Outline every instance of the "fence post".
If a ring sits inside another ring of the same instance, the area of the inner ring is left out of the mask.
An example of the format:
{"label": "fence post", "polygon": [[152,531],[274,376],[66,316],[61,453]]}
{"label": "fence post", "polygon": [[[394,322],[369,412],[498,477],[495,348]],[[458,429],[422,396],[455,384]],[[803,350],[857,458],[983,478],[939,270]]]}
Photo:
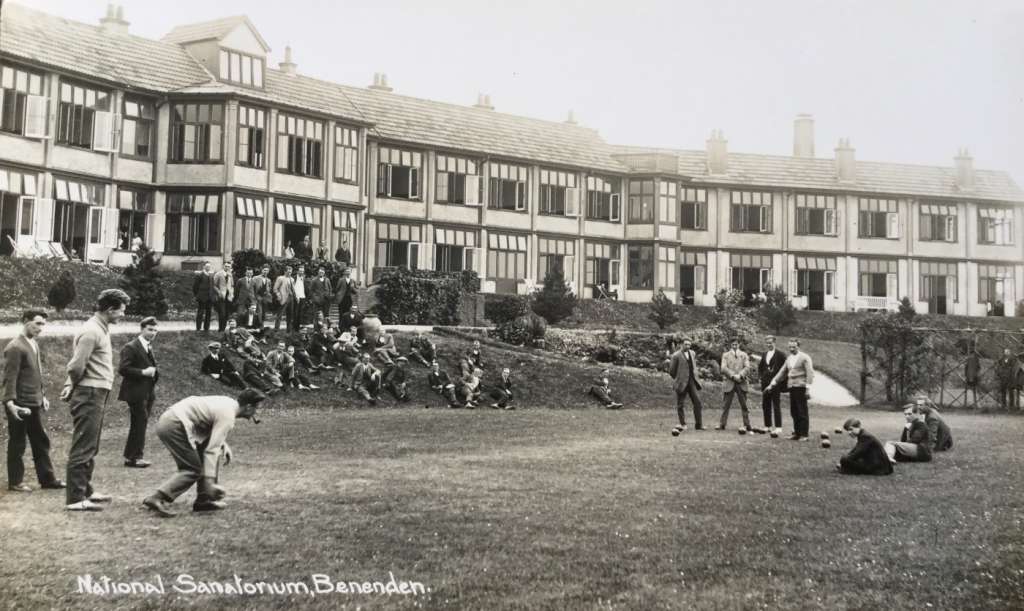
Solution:
{"label": "fence post", "polygon": [[860,401],[862,405],[866,403],[867,376],[868,378],[867,361],[867,346],[864,329],[861,329],[861,346],[862,368],[860,378]]}

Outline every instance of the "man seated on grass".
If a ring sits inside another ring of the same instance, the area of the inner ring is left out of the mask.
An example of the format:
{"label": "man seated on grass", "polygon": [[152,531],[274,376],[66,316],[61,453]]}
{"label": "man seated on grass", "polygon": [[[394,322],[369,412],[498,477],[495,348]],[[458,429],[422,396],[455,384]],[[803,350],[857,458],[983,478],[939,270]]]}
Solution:
{"label": "man seated on grass", "polygon": [[368,353],[361,353],[360,357],[360,361],[353,369],[350,379],[349,388],[354,391],[372,404],[375,404],[378,399],[382,384],[382,377],[380,372],[370,361],[370,357]]}
{"label": "man seated on grass", "polygon": [[246,360],[243,369],[243,379],[250,387],[255,388],[267,394],[272,394],[278,391],[281,385],[280,379],[276,375],[272,376],[265,368],[265,362],[261,359],[251,357]]}
{"label": "man seated on grass", "polygon": [[340,328],[346,330],[357,329],[352,333],[360,339],[363,339],[361,330],[361,325],[364,318],[363,314],[361,314],[357,305],[352,305],[349,311],[344,314],[338,322]]}
{"label": "man seated on grass", "polygon": [[924,416],[916,406],[907,406],[904,411],[904,415],[907,421],[899,442],[887,442],[884,447],[891,462],[929,462],[932,458],[932,444],[928,428],[924,420]]}
{"label": "man seated on grass", "polygon": [[308,359],[304,362],[300,362],[296,357],[297,353],[294,344],[287,346],[287,353],[293,360],[294,364],[293,375],[291,379],[291,384],[299,390],[319,390],[319,386],[315,385],[310,377],[311,371],[308,367]]}
{"label": "man seated on grass", "polygon": [[156,427],[157,436],[169,451],[177,466],[177,472],[164,482],[155,493],[144,499],[143,506],[164,518],[176,515],[170,505],[195,484],[198,492],[192,507],[194,512],[223,510],[227,506],[223,501],[227,491],[218,484],[219,464],[222,457],[226,466],[233,458],[232,451],[225,440],[238,418],[249,419],[256,423],[255,413],[258,406],[267,397],[258,391],[246,389],[235,399],[225,396],[193,396],[182,400],[169,407],[161,416]]}
{"label": "man seated on grass", "polygon": [[608,409],[622,409],[622,403],[615,400],[611,393],[609,378],[610,374],[610,369],[604,369],[601,373],[600,377],[596,379],[594,384],[589,387],[588,394],[596,398]]}
{"label": "man seated on grass", "polygon": [[467,409],[473,409],[481,399],[481,379],[483,372],[479,368],[475,368],[469,375],[462,377],[456,387],[456,395],[461,401]]}
{"label": "man seated on grass", "polygon": [[498,409],[513,410],[516,408],[509,403],[514,399],[513,390],[513,384],[509,368],[503,368],[498,381],[487,389],[487,395],[494,401],[489,405],[493,409]]}
{"label": "man seated on grass", "polygon": [[435,361],[431,363],[431,370],[428,376],[428,383],[431,389],[446,399],[450,408],[455,408],[459,406],[455,393],[455,385],[451,380],[448,374],[440,369],[439,363]]}
{"label": "man seated on grass", "polygon": [[288,353],[285,341],[279,341],[275,349],[270,351],[267,355],[265,361],[266,370],[275,374],[282,381],[282,390],[287,390],[288,386],[293,386],[295,367],[295,362],[293,357]]}
{"label": "man seated on grass", "polygon": [[950,427],[945,422],[936,408],[928,405],[919,405],[918,409],[922,411],[932,444],[933,451],[947,451],[952,449],[953,445],[953,439]]}
{"label": "man seated on grass", "polygon": [[240,326],[246,330],[261,343],[265,343],[264,334],[265,330],[262,317],[258,314],[258,309],[257,304],[253,303],[248,306],[247,312],[239,316],[240,320]]}
{"label": "man seated on grass", "polygon": [[481,345],[479,340],[474,340],[472,347],[467,353],[467,357],[470,363],[473,367],[482,371],[485,369],[484,360],[481,349]]}
{"label": "man seated on grass", "polygon": [[240,374],[227,357],[227,356],[221,353],[221,344],[218,342],[211,342],[208,346],[209,354],[202,360],[201,369],[202,374],[207,375],[221,383],[241,389],[245,389],[246,385]]}
{"label": "man seated on grass", "polygon": [[263,352],[257,344],[256,339],[247,329],[238,326],[236,318],[230,318],[227,323],[227,327],[224,334],[223,341],[224,347],[234,351],[240,356],[246,358],[250,357],[263,358]]}
{"label": "man seated on grass", "polygon": [[426,366],[429,368],[434,360],[436,360],[436,348],[433,342],[428,339],[421,330],[413,338],[410,343],[409,358]]}
{"label": "man seated on grass", "polygon": [[320,365],[314,363],[301,339],[289,347],[289,353],[295,361],[297,366],[301,367],[310,374],[318,374],[321,369]]}
{"label": "man seated on grass", "polygon": [[400,355],[395,342],[394,336],[386,332],[382,332],[378,337],[373,353],[374,358],[383,365],[392,365]]}
{"label": "man seated on grass", "polygon": [[382,379],[383,385],[394,398],[401,402],[409,402],[409,396],[407,386],[407,374],[406,367],[409,359],[400,356],[396,358],[394,364],[388,367],[384,373]]}
{"label": "man seated on grass", "polygon": [[843,429],[852,437],[856,439],[856,445],[850,452],[840,458],[840,460],[835,466],[838,471],[845,474],[864,475],[888,475],[893,473],[893,464],[889,459],[880,441],[863,429],[859,420],[855,418],[849,418],[843,425]]}
{"label": "man seated on grass", "polygon": [[334,358],[343,369],[350,370],[360,361],[360,349],[357,337],[353,333],[347,332],[343,332],[340,337],[334,348]]}

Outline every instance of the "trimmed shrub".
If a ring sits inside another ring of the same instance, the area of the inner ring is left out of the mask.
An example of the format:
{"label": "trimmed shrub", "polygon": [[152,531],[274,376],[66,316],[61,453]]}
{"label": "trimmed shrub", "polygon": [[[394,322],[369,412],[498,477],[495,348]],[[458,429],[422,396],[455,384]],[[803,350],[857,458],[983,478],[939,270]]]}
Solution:
{"label": "trimmed shrub", "polygon": [[500,326],[517,318],[531,311],[529,296],[511,295],[488,295],[485,302],[484,311],[485,318],[489,320],[496,326]]}
{"label": "trimmed shrub", "polygon": [[549,324],[554,324],[572,315],[577,300],[560,269],[556,268],[546,274],[542,288],[534,292],[532,308],[534,312],[543,317]]}
{"label": "trimmed shrub", "polygon": [[405,268],[396,268],[383,276],[377,286],[376,294],[377,302],[373,309],[384,324],[421,324],[454,325],[459,323],[459,309],[463,293],[461,278],[455,274],[437,278],[422,277],[418,272],[413,272]]}
{"label": "trimmed shrub", "polygon": [[121,288],[132,298],[125,312],[130,315],[152,316],[163,317],[167,312],[168,306],[163,289],[163,282],[159,268],[159,261],[154,252],[150,249],[144,247],[138,251],[138,257],[135,263],[125,269],[121,282]]}
{"label": "trimmed shrub", "polygon": [[533,312],[527,312],[512,320],[508,321],[489,331],[489,336],[509,344],[520,346],[532,346],[538,340],[546,340],[547,322],[540,316]]}
{"label": "trimmed shrub", "polygon": [[662,289],[659,289],[652,299],[649,306],[650,310],[648,316],[658,327],[662,331],[678,322],[679,318],[675,304],[667,297]]}
{"label": "trimmed shrub", "polygon": [[50,288],[47,294],[47,302],[59,312],[63,311],[66,308],[75,300],[76,294],[76,287],[74,277],[69,270],[64,270],[60,274],[56,282]]}
{"label": "trimmed shrub", "polygon": [[777,334],[781,334],[784,328],[793,325],[796,321],[796,310],[788,294],[780,284],[768,287],[765,300],[758,309],[758,315],[764,326],[770,329]]}

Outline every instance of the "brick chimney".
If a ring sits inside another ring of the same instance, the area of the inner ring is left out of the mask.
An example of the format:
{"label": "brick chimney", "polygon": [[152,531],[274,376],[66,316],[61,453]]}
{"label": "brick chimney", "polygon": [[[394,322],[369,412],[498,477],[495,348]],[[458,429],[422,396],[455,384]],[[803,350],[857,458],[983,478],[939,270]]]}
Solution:
{"label": "brick chimney", "polygon": [[100,19],[101,31],[107,34],[117,34],[122,35],[128,33],[129,22],[124,19],[124,14],[123,7],[112,4],[108,4],[106,15]]}
{"label": "brick chimney", "polygon": [[374,73],[374,83],[367,88],[374,90],[388,92],[394,91],[388,85],[386,73]]}
{"label": "brick chimney", "polygon": [[812,114],[797,114],[797,116],[794,121],[794,133],[793,156],[803,158],[812,158],[815,156],[814,147],[814,122]]}
{"label": "brick chimney", "polygon": [[849,138],[840,139],[835,151],[835,156],[836,174],[839,181],[844,182],[856,182],[856,171],[855,150],[850,144]]}
{"label": "brick chimney", "polygon": [[966,147],[959,149],[957,156],[954,159],[956,174],[956,185],[959,190],[966,191],[973,189],[975,180],[975,175],[973,163],[973,159],[970,155],[967,148]]}
{"label": "brick chimney", "polygon": [[707,141],[707,163],[709,174],[726,174],[728,170],[727,142],[721,129],[711,131],[711,135]]}
{"label": "brick chimney", "polygon": [[290,46],[285,46],[285,57],[284,61],[279,63],[280,70],[289,75],[294,76],[297,74],[297,64],[292,61],[292,51]]}
{"label": "brick chimney", "polygon": [[491,103],[490,96],[483,94],[478,94],[478,98],[477,103],[473,106],[480,109],[489,110],[494,110],[494,107]]}

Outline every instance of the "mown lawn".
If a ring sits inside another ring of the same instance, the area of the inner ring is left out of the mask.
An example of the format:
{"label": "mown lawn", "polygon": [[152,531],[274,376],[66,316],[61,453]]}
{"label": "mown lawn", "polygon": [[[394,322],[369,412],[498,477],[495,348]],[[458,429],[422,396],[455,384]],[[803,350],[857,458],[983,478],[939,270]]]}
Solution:
{"label": "mown lawn", "polygon": [[[674,416],[666,377],[616,373],[628,407],[618,412],[583,408],[580,379],[592,372],[567,359],[541,357],[484,346],[491,359],[516,365],[521,391],[518,411],[423,409],[424,399],[406,407],[364,408],[339,393],[288,395],[267,407],[260,425],[240,421],[231,438],[236,462],[221,472],[231,508],[216,515],[184,514],[166,521],[148,515],[138,503],[174,469],[168,454],[151,435],[147,455],[157,463],[148,470],[123,469],[120,458],[126,427],[123,405],[110,406],[95,478],[97,487],[116,496],[108,511],[93,515],[65,514],[60,493],[0,494],[0,531],[5,556],[0,564],[0,608],[168,608],[527,608],[531,609],[630,608],[1010,609],[1024,606],[1024,486],[1019,442],[1023,421],[1005,416],[949,415],[958,446],[932,463],[901,467],[892,478],[859,478],[834,475],[831,466],[853,441],[836,438],[833,448],[715,431],[668,436]],[[175,594],[169,584],[182,572],[204,581],[311,581],[311,573],[325,573],[337,581],[388,581],[390,571],[399,580],[422,582],[430,591],[423,595],[220,596]],[[195,362],[185,357],[200,338],[164,336],[160,412],[173,395],[220,391],[219,386],[185,378]],[[169,590],[164,596],[100,597],[76,593],[77,576],[87,574],[125,581],[163,579]],[[898,436],[902,418],[880,412],[812,409],[812,430],[831,429],[852,413],[883,439]],[[68,420],[63,404],[55,404],[51,420],[58,466],[67,456]],[[50,339],[50,368],[68,341]],[[464,343],[443,337],[441,348],[451,354]],[[714,423],[718,410],[710,409],[705,422]],[[187,511],[190,495],[176,506]]]}

